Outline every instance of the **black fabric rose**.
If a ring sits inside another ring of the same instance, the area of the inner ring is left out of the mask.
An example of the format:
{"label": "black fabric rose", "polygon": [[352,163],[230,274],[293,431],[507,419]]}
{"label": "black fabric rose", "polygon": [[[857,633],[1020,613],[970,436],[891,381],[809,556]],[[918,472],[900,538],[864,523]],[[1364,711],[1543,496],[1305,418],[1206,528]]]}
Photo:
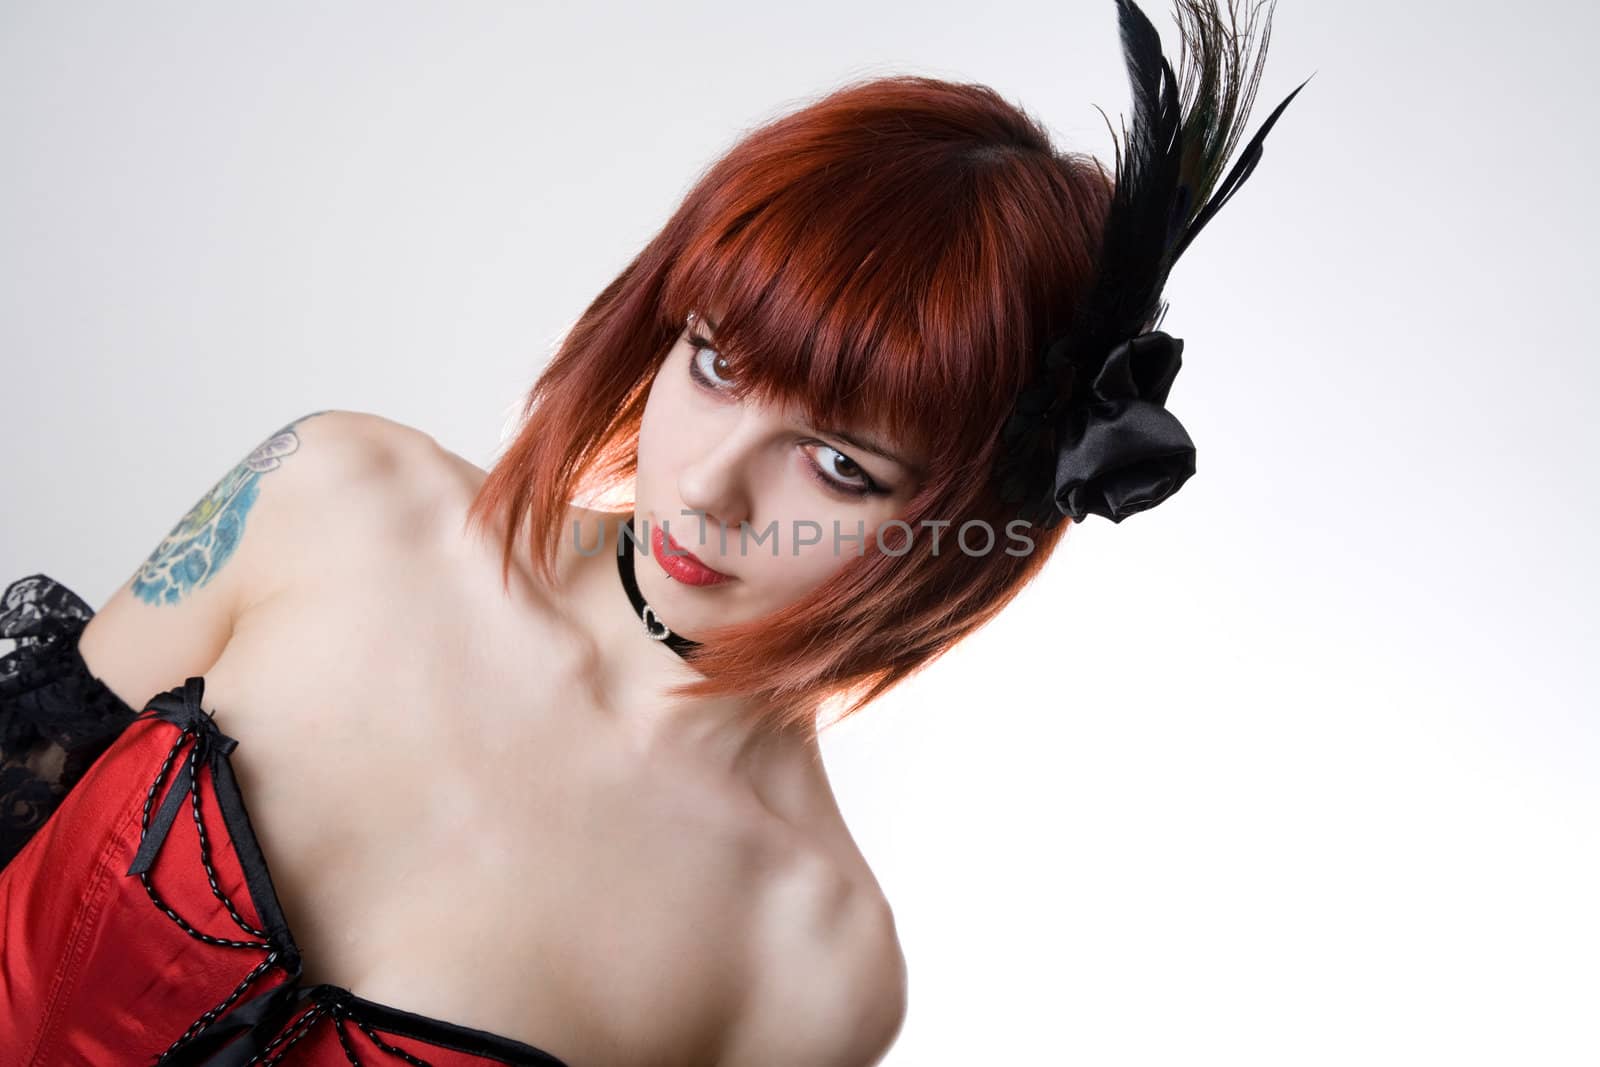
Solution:
{"label": "black fabric rose", "polygon": [[1127,339],[1111,350],[1085,388],[1070,384],[1082,368],[1072,365],[1066,337],[1053,342],[1045,360],[1047,377],[1023,390],[1001,433],[1002,449],[996,476],[1001,500],[1019,507],[1021,518],[1048,528],[1068,517],[1077,522],[1094,513],[1118,523],[1131,514],[1153,507],[1177,491],[1195,471],[1195,448],[1186,430],[1163,405],[1181,364],[1182,341],[1158,330]]}
{"label": "black fabric rose", "polygon": [[1182,424],[1163,406],[1181,364],[1182,340],[1154,330],[1125,341],[1112,350],[1084,396],[1073,403],[1067,413],[1058,446],[1054,483],[1054,500],[1061,513],[1077,521],[1092,513],[1118,523],[1130,515],[1157,505],[1178,490],[1195,471],[1196,449]]}

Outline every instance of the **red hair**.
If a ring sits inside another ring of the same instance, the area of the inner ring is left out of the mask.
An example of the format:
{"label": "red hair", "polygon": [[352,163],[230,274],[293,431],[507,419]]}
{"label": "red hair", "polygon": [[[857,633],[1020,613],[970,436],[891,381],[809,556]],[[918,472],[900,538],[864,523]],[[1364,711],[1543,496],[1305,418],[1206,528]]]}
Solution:
{"label": "red hair", "polygon": [[[1007,554],[1006,523],[1015,517],[997,501],[992,480],[1000,427],[1035,368],[1041,345],[1064,328],[1090,283],[1113,182],[1094,156],[1056,151],[1043,125],[984,85],[905,75],[854,82],[747,135],[709,168],[658,234],[585,310],[525,399],[523,428],[491,469],[469,512],[469,522],[505,515],[503,577],[506,581],[523,523],[537,569],[552,583],[566,508],[585,488],[625,485],[634,475],[639,426],[652,377],[677,340],[689,312],[717,310],[716,348],[739,368],[738,394],[799,404],[816,426],[868,425],[927,451],[926,479],[900,517],[916,531],[909,547],[888,527],[883,553],[873,539],[809,596],[772,617],[697,634],[691,662],[704,677],[674,689],[675,697],[748,694],[754,715],[770,728],[812,727],[823,702],[849,698],[848,716],[924,666],[993,617],[1033,578],[1071,523],[1027,530],[1035,549],[1024,556]],[[956,545],[955,533],[968,520],[985,520],[997,538],[986,555],[969,555]],[[947,520],[935,555],[925,520]]]}

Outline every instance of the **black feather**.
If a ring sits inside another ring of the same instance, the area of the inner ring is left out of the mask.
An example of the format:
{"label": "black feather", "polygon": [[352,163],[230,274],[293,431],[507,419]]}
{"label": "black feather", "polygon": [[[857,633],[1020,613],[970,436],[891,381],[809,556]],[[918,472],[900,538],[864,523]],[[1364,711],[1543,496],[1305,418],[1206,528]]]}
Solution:
{"label": "black feather", "polygon": [[[1115,344],[1155,326],[1166,309],[1161,294],[1173,265],[1199,232],[1249,176],[1260,157],[1265,135],[1305,82],[1284,99],[1252,139],[1225,180],[1218,181],[1247,120],[1266,55],[1273,9],[1262,0],[1254,4],[1241,27],[1235,0],[1222,9],[1216,0],[1174,0],[1181,36],[1180,68],[1176,75],[1162,51],[1159,33],[1132,0],[1115,0],[1133,99],[1132,128],[1116,146],[1115,189],[1103,232],[1097,281],[1078,312],[1068,358],[1075,361],[1105,355]],[[1268,7],[1261,29],[1256,29],[1258,10]]]}

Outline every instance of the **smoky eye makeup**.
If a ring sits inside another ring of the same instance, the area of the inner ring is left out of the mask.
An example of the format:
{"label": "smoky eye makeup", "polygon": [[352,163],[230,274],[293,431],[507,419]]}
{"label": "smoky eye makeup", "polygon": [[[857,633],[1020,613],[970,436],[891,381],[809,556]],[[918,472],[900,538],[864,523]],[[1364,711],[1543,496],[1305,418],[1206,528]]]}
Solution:
{"label": "smoky eye makeup", "polygon": [[700,353],[706,350],[717,352],[708,338],[691,329],[687,338],[690,348],[690,372],[697,382],[708,387],[715,385],[700,366]]}
{"label": "smoky eye makeup", "polygon": [[830,466],[836,462],[841,461],[853,470],[859,482],[839,482],[824,472],[825,468],[813,459],[808,461],[808,466],[812,468],[813,476],[827,489],[855,498],[890,495],[892,490],[879,484],[850,457],[833,446],[821,441],[812,441],[804,444],[805,449],[819,448],[833,454],[838,459],[824,461]]}

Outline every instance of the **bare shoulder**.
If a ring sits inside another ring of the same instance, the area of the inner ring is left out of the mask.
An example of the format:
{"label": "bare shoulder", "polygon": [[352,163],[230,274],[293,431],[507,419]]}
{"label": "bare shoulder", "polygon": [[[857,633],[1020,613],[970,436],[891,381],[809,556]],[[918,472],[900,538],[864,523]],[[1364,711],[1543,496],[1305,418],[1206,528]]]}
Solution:
{"label": "bare shoulder", "polygon": [[[414,518],[420,502],[435,495],[444,469],[443,451],[429,434],[377,414],[349,410],[324,410],[299,418],[268,439],[271,460],[260,472],[263,512],[258,536],[270,544],[274,572],[286,583],[340,559],[352,545],[359,544],[367,553],[415,528],[408,520]],[[275,590],[274,582],[257,582],[257,594],[263,599]]]}
{"label": "bare shoulder", "polygon": [[824,1063],[841,1067],[869,1067],[880,1062],[899,1036],[907,1010],[908,972],[892,908],[875,881],[856,870],[848,870],[820,851],[810,855],[774,888],[758,934],[760,958],[747,1003],[719,1058],[717,1067],[802,1067]]}
{"label": "bare shoulder", "polygon": [[242,453],[215,459],[220,476],[170,525],[125,582],[91,618],[78,645],[93,672],[128,704],[140,706],[150,695],[207,671],[220,655],[244,615],[291,585],[305,568],[321,561],[318,548],[330,541],[338,514],[368,519],[389,514],[406,457],[424,454],[426,437],[381,417],[327,409],[266,427]]}
{"label": "bare shoulder", "polygon": [[427,432],[374,413],[329,409],[294,423],[299,449],[303,454],[296,504],[304,510],[301,517],[331,532],[339,529],[366,540],[387,535],[416,535],[432,525],[421,521],[452,506],[465,486],[463,471],[477,469],[449,451]]}
{"label": "bare shoulder", "polygon": [[306,417],[293,424],[307,457],[306,466],[322,488],[366,487],[392,491],[402,489],[418,475],[425,475],[432,468],[445,466],[447,454],[432,436],[421,430],[377,414],[346,410],[327,410]]}

